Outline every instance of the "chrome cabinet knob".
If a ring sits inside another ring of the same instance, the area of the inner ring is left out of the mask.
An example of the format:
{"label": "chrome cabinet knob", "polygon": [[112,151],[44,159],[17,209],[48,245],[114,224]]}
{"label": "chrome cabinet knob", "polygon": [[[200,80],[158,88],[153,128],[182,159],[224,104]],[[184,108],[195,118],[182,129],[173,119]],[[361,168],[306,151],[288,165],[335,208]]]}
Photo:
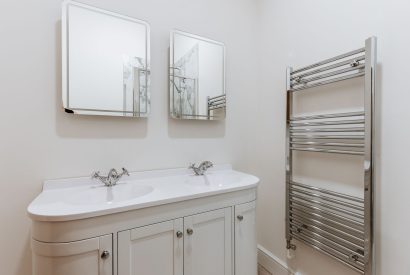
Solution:
{"label": "chrome cabinet knob", "polygon": [[105,259],[109,258],[110,254],[110,252],[106,250],[104,250],[101,255],[102,260],[103,259]]}
{"label": "chrome cabinet knob", "polygon": [[240,222],[241,221],[244,219],[243,215],[238,215],[237,218]]}
{"label": "chrome cabinet knob", "polygon": [[183,237],[183,233],[181,231],[177,231],[176,234],[177,238],[182,238]]}
{"label": "chrome cabinet knob", "polygon": [[187,234],[190,235],[192,235],[194,231],[192,230],[194,229],[188,228],[187,230]]}

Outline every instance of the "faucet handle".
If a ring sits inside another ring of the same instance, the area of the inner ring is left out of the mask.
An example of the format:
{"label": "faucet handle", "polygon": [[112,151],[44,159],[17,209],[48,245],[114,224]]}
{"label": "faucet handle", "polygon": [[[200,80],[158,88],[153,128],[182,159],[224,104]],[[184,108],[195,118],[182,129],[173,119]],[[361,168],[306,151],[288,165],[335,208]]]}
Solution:
{"label": "faucet handle", "polygon": [[204,161],[199,165],[202,166],[206,166],[204,167],[209,168],[213,167],[213,163],[210,161]]}
{"label": "faucet handle", "polygon": [[124,174],[128,176],[129,176],[129,173],[127,169],[123,168],[122,167],[122,172],[123,176]]}
{"label": "faucet handle", "polygon": [[94,172],[91,176],[91,178],[99,178],[100,176],[100,171],[98,171]]}

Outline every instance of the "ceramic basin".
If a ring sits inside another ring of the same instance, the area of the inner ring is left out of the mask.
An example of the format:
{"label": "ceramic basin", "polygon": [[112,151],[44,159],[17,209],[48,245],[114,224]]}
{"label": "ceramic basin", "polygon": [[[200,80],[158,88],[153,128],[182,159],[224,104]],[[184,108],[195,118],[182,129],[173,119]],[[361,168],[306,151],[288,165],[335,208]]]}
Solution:
{"label": "ceramic basin", "polygon": [[[97,180],[87,177],[50,180],[45,182],[41,194],[28,206],[28,214],[33,220],[42,221],[65,221],[81,219],[122,212],[184,201],[198,198],[251,189],[255,189],[259,181],[258,177],[236,171],[229,165],[221,165],[208,170],[204,176],[194,176],[192,170],[184,168],[138,172],[130,173],[130,177],[125,177],[116,186],[107,187]],[[256,191],[250,190],[251,194]]]}
{"label": "ceramic basin", "polygon": [[122,202],[132,200],[146,195],[152,192],[155,189],[151,186],[144,186],[133,184],[121,184],[114,186],[110,187],[102,186],[94,187],[87,190],[83,190],[71,194],[64,200],[66,203],[78,205],[91,204],[100,204],[105,203],[109,204]]}
{"label": "ceramic basin", "polygon": [[187,178],[184,183],[192,187],[205,188],[207,187],[212,188],[226,188],[241,183],[243,176],[237,174],[233,172],[228,171],[225,173],[214,173],[210,172],[202,176],[192,176]]}

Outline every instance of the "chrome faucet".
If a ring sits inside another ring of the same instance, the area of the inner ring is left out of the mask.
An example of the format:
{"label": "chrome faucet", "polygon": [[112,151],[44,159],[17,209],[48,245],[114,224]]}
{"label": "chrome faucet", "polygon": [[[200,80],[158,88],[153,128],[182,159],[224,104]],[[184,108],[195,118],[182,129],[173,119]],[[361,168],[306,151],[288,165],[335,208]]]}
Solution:
{"label": "chrome faucet", "polygon": [[204,162],[200,163],[198,167],[195,166],[195,164],[191,164],[188,168],[193,170],[195,174],[195,175],[199,176],[200,175],[204,175],[204,174],[209,168],[213,167],[213,163],[209,161],[202,161]]}
{"label": "chrome faucet", "polygon": [[110,187],[116,185],[120,178],[124,175],[130,176],[129,175],[128,171],[124,168],[122,168],[122,172],[120,173],[117,172],[116,169],[112,168],[109,172],[107,176],[101,176],[99,171],[93,173],[92,178],[95,178],[100,180],[105,186]]}

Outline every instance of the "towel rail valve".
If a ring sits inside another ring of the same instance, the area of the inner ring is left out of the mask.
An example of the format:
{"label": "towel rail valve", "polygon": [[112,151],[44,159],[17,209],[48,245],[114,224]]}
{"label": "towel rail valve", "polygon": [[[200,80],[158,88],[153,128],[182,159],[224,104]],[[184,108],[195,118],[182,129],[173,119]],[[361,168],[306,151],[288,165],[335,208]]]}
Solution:
{"label": "towel rail valve", "polygon": [[354,262],[357,262],[359,260],[359,256],[357,254],[353,254],[353,253],[349,255],[349,259]]}

